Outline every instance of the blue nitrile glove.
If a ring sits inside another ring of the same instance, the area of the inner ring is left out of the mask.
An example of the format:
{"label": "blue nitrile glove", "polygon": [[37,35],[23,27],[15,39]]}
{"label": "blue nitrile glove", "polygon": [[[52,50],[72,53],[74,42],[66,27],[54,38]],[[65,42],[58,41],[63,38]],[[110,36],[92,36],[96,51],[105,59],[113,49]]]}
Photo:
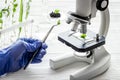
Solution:
{"label": "blue nitrile glove", "polygon": [[42,45],[42,49],[41,50],[38,54],[33,60],[32,63],[40,63],[41,61],[41,60],[46,53],[46,51],[47,45],[36,39],[26,38],[20,38],[22,39],[18,39],[15,43],[8,47],[2,50],[0,50],[0,75],[2,75],[6,73],[13,72],[17,71],[24,67],[28,61],[31,55],[32,54],[33,54],[32,52],[36,51],[40,46],[41,45]]}

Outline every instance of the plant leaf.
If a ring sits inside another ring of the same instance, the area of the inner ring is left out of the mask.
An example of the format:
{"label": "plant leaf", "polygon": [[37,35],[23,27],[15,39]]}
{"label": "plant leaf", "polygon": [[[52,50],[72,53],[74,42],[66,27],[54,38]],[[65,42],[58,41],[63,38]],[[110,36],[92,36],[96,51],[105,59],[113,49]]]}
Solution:
{"label": "plant leaf", "polygon": [[56,13],[56,14],[60,12],[61,11],[57,9],[53,12],[55,13]]}
{"label": "plant leaf", "polygon": [[80,37],[84,39],[85,39],[87,35],[86,34],[82,34]]}
{"label": "plant leaf", "polygon": [[2,18],[2,11],[0,11],[0,18]]}

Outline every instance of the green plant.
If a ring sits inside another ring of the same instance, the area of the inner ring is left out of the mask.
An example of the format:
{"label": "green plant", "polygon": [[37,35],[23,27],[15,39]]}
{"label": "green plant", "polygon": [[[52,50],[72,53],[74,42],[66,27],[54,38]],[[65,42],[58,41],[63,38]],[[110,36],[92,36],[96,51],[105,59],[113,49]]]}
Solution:
{"label": "green plant", "polygon": [[6,15],[8,18],[9,14],[10,16],[9,5],[8,8],[1,9],[0,14],[0,28],[1,30],[3,26],[3,22],[4,22],[2,18],[3,18],[4,14],[8,14]]}
{"label": "green plant", "polygon": [[13,5],[13,9],[12,10],[13,12],[12,17],[14,17],[14,15],[18,6],[18,4],[14,2]]}
{"label": "green plant", "polygon": [[[10,21],[8,21],[12,24],[16,22],[22,22],[24,18],[26,20],[28,18],[30,7],[30,2],[32,2],[32,0],[4,0],[4,5],[3,3],[4,8],[2,9],[0,9],[0,29],[2,29],[4,25],[4,23],[5,25],[7,21],[5,21],[7,17],[9,20],[12,20]],[[19,29],[19,32],[18,37],[19,37],[22,30],[22,25]],[[18,15],[19,13],[19,16],[18,17],[14,15]],[[26,12],[23,12],[24,9]],[[24,5],[25,3],[26,5],[27,6]],[[24,16],[25,14],[25,18]]]}
{"label": "green plant", "polygon": [[2,11],[0,11],[0,29],[2,29],[3,22],[2,17]]}
{"label": "green plant", "polygon": [[4,20],[0,19],[0,29],[2,29],[3,21]]}
{"label": "green plant", "polygon": [[60,25],[61,23],[61,21],[59,19],[57,22],[57,25]]}
{"label": "green plant", "polygon": [[[23,20],[23,8],[24,4],[23,6],[23,0],[21,0],[20,3],[20,7],[19,18],[19,22],[22,22]],[[29,0],[27,3],[26,10],[26,14],[25,19],[27,19],[29,14],[30,6],[30,2],[32,2],[32,0]],[[19,32],[18,37],[19,37],[22,30],[22,27],[19,27]]]}
{"label": "green plant", "polygon": [[60,11],[61,10],[55,9],[54,13],[58,14]]}
{"label": "green plant", "polygon": [[2,9],[2,13],[7,13],[7,18],[10,14],[9,7],[8,5],[8,8],[6,8]]}
{"label": "green plant", "polygon": [[27,3],[26,10],[26,14],[25,19],[27,19],[29,14],[30,8],[30,2],[32,2],[32,0],[29,0]]}
{"label": "green plant", "polygon": [[80,37],[84,39],[88,36],[85,34],[81,34]]}
{"label": "green plant", "polygon": [[[20,0],[20,5],[19,18],[19,22],[22,22],[23,20],[23,0]],[[20,25],[19,30],[18,37],[19,37],[22,30],[22,27]]]}

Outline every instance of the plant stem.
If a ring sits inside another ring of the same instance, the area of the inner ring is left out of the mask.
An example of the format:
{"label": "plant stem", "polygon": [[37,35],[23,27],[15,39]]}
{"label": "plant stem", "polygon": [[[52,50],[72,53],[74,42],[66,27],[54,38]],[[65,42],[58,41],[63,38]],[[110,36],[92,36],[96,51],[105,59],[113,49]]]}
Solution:
{"label": "plant stem", "polygon": [[[20,0],[20,9],[19,18],[19,22],[22,22],[23,20],[23,0]],[[22,27],[19,27],[18,39],[20,36],[20,34],[22,30]]]}
{"label": "plant stem", "polygon": [[3,20],[1,18],[0,20],[0,29],[2,29],[3,24]]}
{"label": "plant stem", "polygon": [[30,2],[32,2],[32,0],[29,0],[27,3],[26,10],[26,14],[25,19],[27,19],[29,14],[30,8]]}

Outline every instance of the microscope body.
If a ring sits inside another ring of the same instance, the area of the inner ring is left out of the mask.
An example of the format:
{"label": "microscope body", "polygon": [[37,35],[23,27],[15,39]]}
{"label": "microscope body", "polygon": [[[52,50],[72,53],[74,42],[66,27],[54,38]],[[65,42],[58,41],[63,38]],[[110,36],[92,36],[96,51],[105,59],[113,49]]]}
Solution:
{"label": "microscope body", "polygon": [[[75,50],[76,51],[72,54],[70,54],[64,55],[58,58],[55,57],[55,58],[50,59],[50,67],[55,70],[69,64],[71,64],[77,61],[77,62],[80,61],[81,63],[81,61],[85,62],[89,64],[90,65],[83,69],[81,69],[70,75],[70,80],[88,80],[92,78],[97,76],[98,75],[103,73],[109,68],[110,64],[110,56],[106,49],[105,49],[103,45],[105,44],[105,40],[109,27],[110,18],[109,13],[108,7],[109,1],[107,0],[76,0],[76,12],[68,12],[68,18],[66,22],[69,24],[72,22],[74,22],[73,26],[71,29],[71,30],[61,33],[58,36],[58,40],[64,43],[68,46]],[[90,25],[90,21],[91,19],[96,17],[96,14],[98,10],[101,12],[101,23],[99,32],[97,34],[87,29],[87,25]],[[84,39],[79,36],[82,34],[86,34],[87,36],[87,38],[84,38]],[[77,28],[81,27],[80,28],[80,29]]]}
{"label": "microscope body", "polygon": [[[76,0],[76,12],[68,12],[68,18],[66,22],[69,24],[72,22],[74,22],[73,26],[71,30],[71,31],[64,32],[62,33],[58,36],[58,40],[59,40],[64,43],[71,47],[76,51],[81,52],[86,52],[92,50],[105,44],[105,38],[108,30],[109,24],[109,19],[107,19],[107,23],[105,20],[106,20],[105,18],[106,14],[105,14],[104,19],[102,15],[102,20],[100,21],[102,21],[101,26],[99,33],[94,33],[91,31],[87,29],[87,25],[90,25],[91,22],[90,21],[91,19],[96,17],[97,10],[101,10],[99,11],[103,12],[107,9],[109,2],[107,2],[108,0]],[[80,36],[81,35],[83,34],[87,35],[88,38],[86,39],[81,38]],[[77,36],[73,35],[75,34],[78,33],[79,35]],[[99,5],[100,4],[102,5],[97,6],[99,2]],[[98,8],[102,7],[102,10]],[[107,17],[109,18],[109,13]],[[78,31],[78,27],[80,27],[80,28]],[[106,23],[104,23],[105,21]],[[101,1],[101,3],[100,2]]]}

